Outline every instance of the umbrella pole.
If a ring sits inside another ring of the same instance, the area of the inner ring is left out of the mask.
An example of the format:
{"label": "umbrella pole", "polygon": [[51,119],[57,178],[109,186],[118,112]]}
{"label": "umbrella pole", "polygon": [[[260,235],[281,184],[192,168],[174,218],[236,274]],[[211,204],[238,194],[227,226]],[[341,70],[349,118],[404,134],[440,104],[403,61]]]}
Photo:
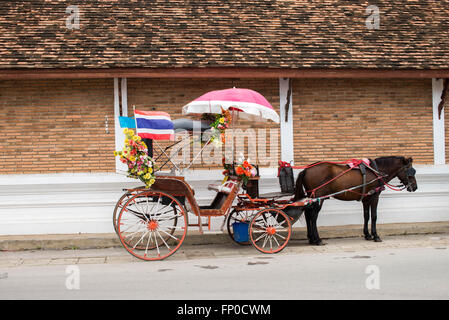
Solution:
{"label": "umbrella pole", "polygon": [[234,136],[234,122],[236,121],[234,117],[235,113],[235,109],[232,110],[231,118],[232,116],[231,127],[231,135],[232,153],[232,164],[234,164],[235,160],[235,152],[234,143],[235,145]]}

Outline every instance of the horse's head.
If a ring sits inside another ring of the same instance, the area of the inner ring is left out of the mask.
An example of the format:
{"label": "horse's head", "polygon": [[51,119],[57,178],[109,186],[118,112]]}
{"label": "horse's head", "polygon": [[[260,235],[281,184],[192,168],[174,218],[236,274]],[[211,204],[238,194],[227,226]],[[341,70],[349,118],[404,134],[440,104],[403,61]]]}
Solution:
{"label": "horse's head", "polygon": [[401,166],[397,173],[397,177],[406,188],[408,192],[413,192],[417,190],[417,182],[415,177],[416,171],[413,167],[412,165],[413,159],[411,158],[402,158],[401,161],[402,161]]}

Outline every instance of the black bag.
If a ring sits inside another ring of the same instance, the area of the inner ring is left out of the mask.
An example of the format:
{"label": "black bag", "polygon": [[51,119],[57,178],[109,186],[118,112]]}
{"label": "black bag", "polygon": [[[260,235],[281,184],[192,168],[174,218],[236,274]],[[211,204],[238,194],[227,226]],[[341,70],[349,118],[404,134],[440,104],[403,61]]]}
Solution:
{"label": "black bag", "polygon": [[293,194],[295,189],[294,180],[293,170],[291,167],[287,166],[281,166],[279,169],[279,180],[281,191],[282,193],[286,193]]}

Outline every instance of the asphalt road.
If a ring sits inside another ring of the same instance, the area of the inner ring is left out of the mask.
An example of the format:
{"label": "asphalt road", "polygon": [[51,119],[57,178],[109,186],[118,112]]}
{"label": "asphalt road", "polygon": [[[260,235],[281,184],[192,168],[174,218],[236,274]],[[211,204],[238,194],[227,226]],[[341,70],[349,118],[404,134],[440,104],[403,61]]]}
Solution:
{"label": "asphalt road", "polygon": [[386,238],[383,243],[377,244],[358,239],[339,239],[329,240],[329,245],[315,249],[302,242],[290,243],[288,249],[276,255],[260,254],[252,248],[244,248],[236,245],[184,248],[179,257],[156,262],[140,262],[118,248],[98,250],[18,252],[0,253],[0,299],[198,299],[419,299],[449,299],[449,236],[435,237],[423,235],[418,237],[398,237]]}

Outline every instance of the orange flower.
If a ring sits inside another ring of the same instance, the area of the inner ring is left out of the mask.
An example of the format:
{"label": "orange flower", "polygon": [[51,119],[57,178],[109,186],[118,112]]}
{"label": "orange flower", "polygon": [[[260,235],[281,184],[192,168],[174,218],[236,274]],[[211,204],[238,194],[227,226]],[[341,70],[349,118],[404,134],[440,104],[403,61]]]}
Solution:
{"label": "orange flower", "polygon": [[238,168],[237,166],[235,170],[237,174],[238,175],[242,175],[244,173],[244,169],[242,167],[238,166]]}

